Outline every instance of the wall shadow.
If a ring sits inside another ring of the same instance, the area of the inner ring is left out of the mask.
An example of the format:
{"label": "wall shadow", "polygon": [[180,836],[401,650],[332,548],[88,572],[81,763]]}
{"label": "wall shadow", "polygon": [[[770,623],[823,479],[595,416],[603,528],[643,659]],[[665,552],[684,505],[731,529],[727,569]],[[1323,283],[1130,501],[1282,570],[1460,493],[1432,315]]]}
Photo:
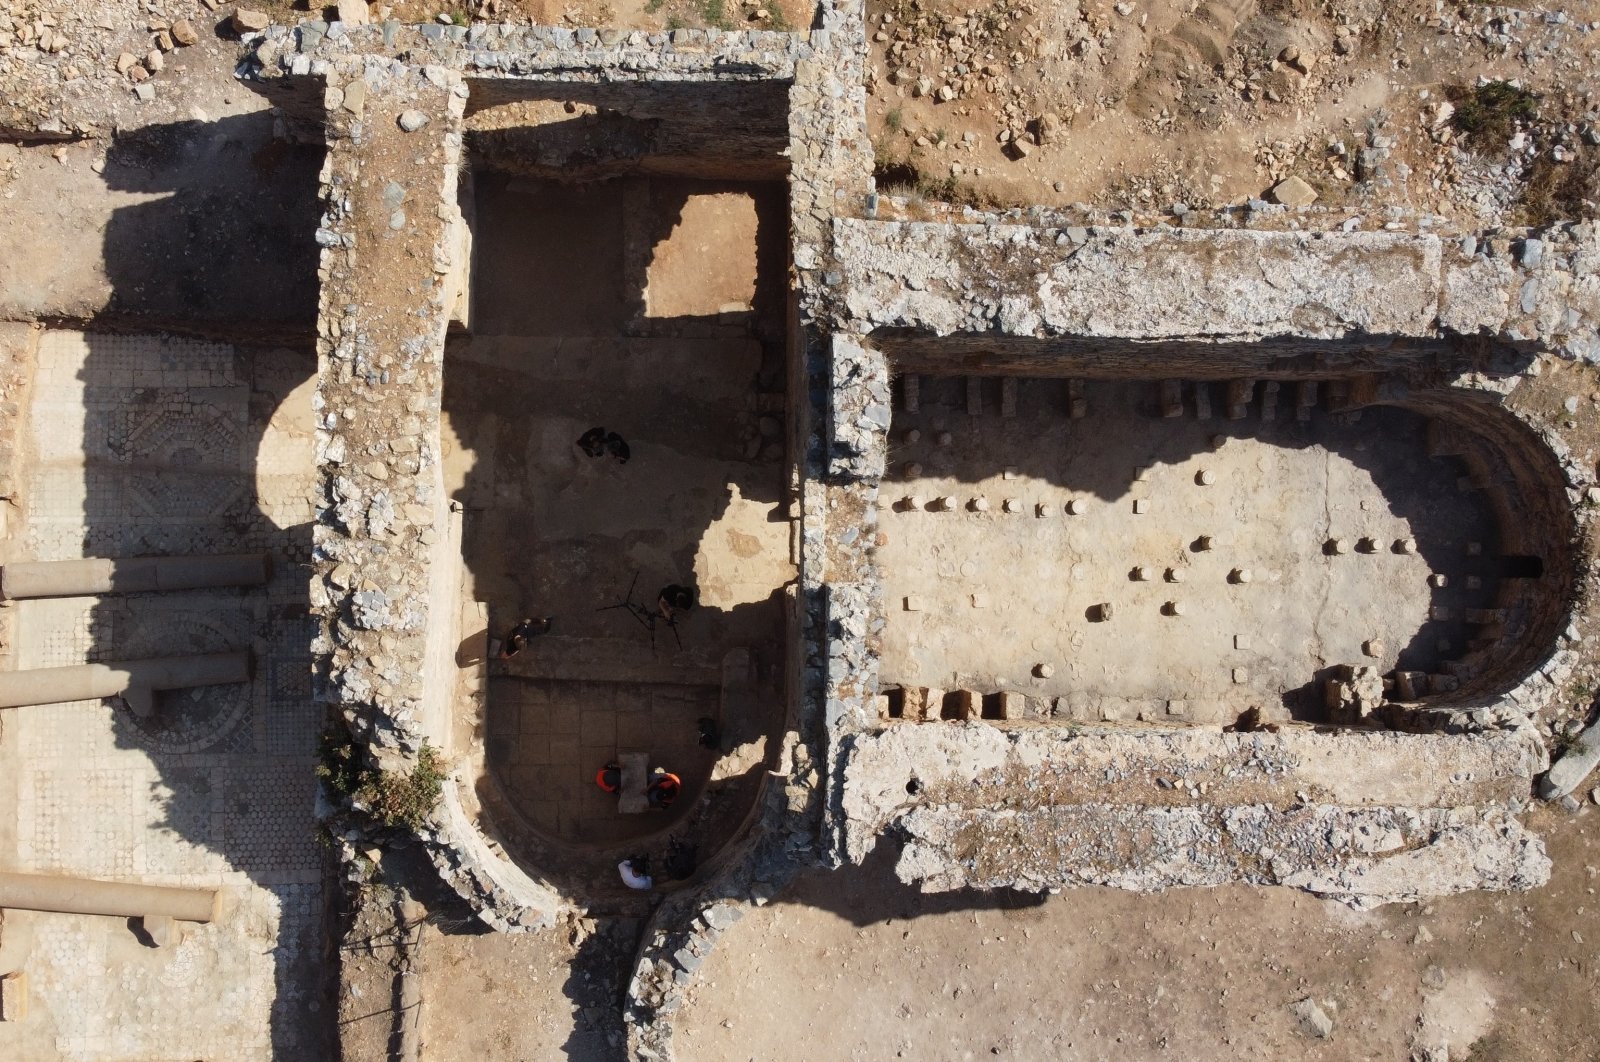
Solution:
{"label": "wall shadow", "polygon": [[[785,669],[790,622],[785,430],[787,206],[782,185],[638,176],[581,184],[534,179],[481,159],[470,180],[474,241],[470,335],[453,335],[445,348],[446,488],[462,512],[465,564],[476,601],[486,602],[491,636],[499,637],[521,616],[554,616],[555,627],[511,662],[490,661],[487,706],[474,728],[484,741],[488,769],[475,785],[485,827],[521,865],[593,910],[643,914],[654,900],[623,887],[615,865],[622,857],[649,856],[663,886],[670,841],[686,844],[703,863],[744,827],[785,716]],[[684,791],[670,811],[623,817],[592,780],[598,767],[631,750],[684,777]],[[653,634],[618,604],[627,596],[651,613],[660,587],[697,585],[701,602],[674,631],[658,623]],[[576,441],[596,425],[627,439],[628,460],[585,455]],[[710,300],[704,313],[661,314],[662,290],[648,292],[652,276],[690,303]],[[711,751],[699,745],[696,720],[717,719],[722,743]],[[722,274],[728,256],[748,262],[749,283]],[[674,239],[690,240],[664,280],[665,250]],[[695,214],[709,202],[730,210]]]}

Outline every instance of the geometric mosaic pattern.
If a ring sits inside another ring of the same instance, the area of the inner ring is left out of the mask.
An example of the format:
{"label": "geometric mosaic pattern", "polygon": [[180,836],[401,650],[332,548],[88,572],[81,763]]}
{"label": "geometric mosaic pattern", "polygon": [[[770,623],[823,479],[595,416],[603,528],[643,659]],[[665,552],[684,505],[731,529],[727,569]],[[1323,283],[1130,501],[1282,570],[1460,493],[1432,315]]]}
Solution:
{"label": "geometric mosaic pattern", "polygon": [[[0,809],[16,824],[15,848],[0,841],[0,867],[229,889],[240,912],[223,924],[190,927],[178,948],[121,955],[128,934],[121,921],[12,912],[31,926],[30,976],[59,1023],[51,1058],[271,1059],[293,1044],[317,979],[323,852],[314,835],[315,753],[324,710],[312,697],[308,651],[312,635],[302,563],[309,557],[309,527],[280,527],[261,510],[298,511],[314,486],[314,466],[292,467],[279,455],[268,478],[255,476],[257,449],[287,383],[314,370],[309,356],[272,351],[273,394],[252,392],[252,352],[191,340],[51,331],[41,337],[29,418],[30,463],[22,473],[27,519],[8,541],[13,559],[59,560],[83,557],[265,551],[273,556],[274,576],[268,586],[16,602],[12,667],[26,668],[247,649],[255,662],[252,682],[158,693],[153,715],[143,719],[99,701],[8,710],[0,738]],[[188,1003],[118,1014],[118,1006],[144,996],[143,986],[162,999]],[[7,1028],[0,1025],[0,1058],[9,1058]],[[282,499],[257,499],[258,488],[283,492]]]}

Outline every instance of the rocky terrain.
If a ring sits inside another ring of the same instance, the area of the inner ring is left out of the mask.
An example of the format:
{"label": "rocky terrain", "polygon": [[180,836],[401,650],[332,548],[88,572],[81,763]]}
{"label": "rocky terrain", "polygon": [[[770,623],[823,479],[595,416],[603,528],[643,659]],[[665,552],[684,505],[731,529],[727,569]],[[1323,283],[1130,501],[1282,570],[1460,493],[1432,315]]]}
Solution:
{"label": "rocky terrain", "polygon": [[[994,204],[1033,203],[1176,213],[1257,199],[1367,211],[1437,214],[1474,226],[1542,221],[1583,212],[1594,197],[1596,78],[1589,52],[1594,5],[1560,3],[1518,10],[1469,4],[1220,0],[1204,3],[1005,0],[978,13],[946,0],[873,0],[868,17],[873,53],[870,116],[881,177],[918,195]],[[1476,96],[1491,81],[1510,85],[1485,111]]]}

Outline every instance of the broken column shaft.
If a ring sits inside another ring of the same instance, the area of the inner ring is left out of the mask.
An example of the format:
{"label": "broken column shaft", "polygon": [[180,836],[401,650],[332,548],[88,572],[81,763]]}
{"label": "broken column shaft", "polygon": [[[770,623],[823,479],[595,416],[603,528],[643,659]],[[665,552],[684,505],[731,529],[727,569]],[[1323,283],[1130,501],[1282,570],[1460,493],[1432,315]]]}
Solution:
{"label": "broken column shaft", "polygon": [[142,691],[174,689],[249,681],[250,675],[250,658],[247,652],[238,652],[148,659],[6,672],[0,672],[0,708],[6,708],[96,699]]}
{"label": "broken column shaft", "polygon": [[0,594],[9,599],[18,599],[164,591],[265,584],[271,576],[270,561],[266,553],[231,555],[143,557],[112,559],[94,558],[68,561],[12,563],[0,570]]}
{"label": "broken column shaft", "polygon": [[0,872],[0,909],[11,909],[121,917],[163,917],[192,922],[210,922],[217,918],[220,893],[214,890],[178,888],[47,875]]}

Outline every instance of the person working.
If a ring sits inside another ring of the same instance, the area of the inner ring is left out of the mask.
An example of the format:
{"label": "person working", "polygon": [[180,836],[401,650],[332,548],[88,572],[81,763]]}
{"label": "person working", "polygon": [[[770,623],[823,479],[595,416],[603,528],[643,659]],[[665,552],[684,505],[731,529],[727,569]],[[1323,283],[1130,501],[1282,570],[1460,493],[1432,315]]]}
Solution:
{"label": "person working", "polygon": [[609,794],[614,794],[619,791],[621,782],[621,765],[615,761],[611,761],[597,771],[595,779],[597,785],[600,789]]}
{"label": "person working", "polygon": [[662,618],[671,624],[680,616],[689,612],[695,606],[695,594],[694,589],[677,584],[668,584],[658,592],[657,609]]}
{"label": "person working", "polygon": [[658,768],[653,774],[646,792],[647,799],[650,807],[663,810],[669,807],[676,798],[681,788],[681,780],[676,775]]}
{"label": "person working", "polygon": [[643,890],[649,890],[653,888],[653,879],[649,870],[649,861],[647,857],[641,856],[636,856],[622,861],[618,865],[618,870],[624,884],[630,889]]}
{"label": "person working", "polygon": [[551,630],[553,623],[552,616],[538,619],[526,618],[513,627],[504,640],[500,655],[501,659],[509,659],[515,656],[525,648],[529,640],[535,637],[546,634]]}

